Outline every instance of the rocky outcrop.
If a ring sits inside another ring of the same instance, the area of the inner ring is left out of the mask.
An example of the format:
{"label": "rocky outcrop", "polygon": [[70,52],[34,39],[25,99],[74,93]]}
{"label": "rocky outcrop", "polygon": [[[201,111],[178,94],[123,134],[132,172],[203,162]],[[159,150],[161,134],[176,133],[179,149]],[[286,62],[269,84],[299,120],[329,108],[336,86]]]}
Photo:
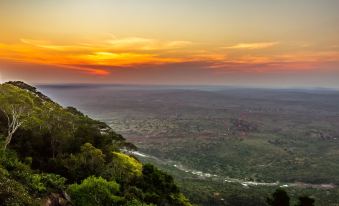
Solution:
{"label": "rocky outcrop", "polygon": [[52,193],[47,197],[44,199],[43,200],[41,206],[70,206],[72,205],[71,200],[69,196],[66,192],[61,192],[63,193]]}

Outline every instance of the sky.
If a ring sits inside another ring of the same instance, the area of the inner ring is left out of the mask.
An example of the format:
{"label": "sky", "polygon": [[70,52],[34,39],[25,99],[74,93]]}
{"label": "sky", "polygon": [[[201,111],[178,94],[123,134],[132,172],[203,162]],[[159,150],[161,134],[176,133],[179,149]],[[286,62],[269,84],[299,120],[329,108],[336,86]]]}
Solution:
{"label": "sky", "polygon": [[339,0],[333,0],[120,0],[0,0],[0,81],[21,80],[31,83],[96,83],[190,85],[225,85],[259,87],[322,87],[339,88]]}

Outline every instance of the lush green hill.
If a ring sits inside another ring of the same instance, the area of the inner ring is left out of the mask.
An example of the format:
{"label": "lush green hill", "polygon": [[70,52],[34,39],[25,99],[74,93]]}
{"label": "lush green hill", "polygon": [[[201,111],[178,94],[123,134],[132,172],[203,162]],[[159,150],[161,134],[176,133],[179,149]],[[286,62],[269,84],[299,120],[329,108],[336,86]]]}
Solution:
{"label": "lush green hill", "polygon": [[42,203],[65,205],[165,205],[190,205],[189,201],[181,194],[172,177],[148,164],[144,165],[134,157],[122,153],[120,149],[135,149],[134,145],[127,142],[121,135],[117,134],[108,126],[104,123],[91,119],[74,108],[64,108],[30,86],[22,82],[11,82],[0,85],[0,138],[1,142],[0,163],[0,205],[38,205]]}

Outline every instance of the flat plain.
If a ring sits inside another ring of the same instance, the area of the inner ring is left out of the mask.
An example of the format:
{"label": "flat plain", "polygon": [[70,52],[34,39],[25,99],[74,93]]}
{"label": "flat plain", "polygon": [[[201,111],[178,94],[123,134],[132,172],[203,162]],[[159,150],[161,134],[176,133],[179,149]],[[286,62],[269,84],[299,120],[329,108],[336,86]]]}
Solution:
{"label": "flat plain", "polygon": [[[139,147],[139,152],[134,154],[141,160],[155,164],[176,177],[178,183],[193,202],[204,205],[225,205],[230,196],[238,195],[240,201],[252,198],[253,205],[264,205],[265,196],[273,191],[277,187],[285,187],[292,195],[307,194],[316,198],[318,205],[329,205],[338,203],[339,167],[339,92],[334,90],[316,89],[312,90],[300,89],[253,89],[222,87],[168,87],[109,85],[47,85],[38,87],[45,93],[67,106],[74,106],[90,116],[108,123],[114,130]],[[247,192],[252,197],[246,197]]]}

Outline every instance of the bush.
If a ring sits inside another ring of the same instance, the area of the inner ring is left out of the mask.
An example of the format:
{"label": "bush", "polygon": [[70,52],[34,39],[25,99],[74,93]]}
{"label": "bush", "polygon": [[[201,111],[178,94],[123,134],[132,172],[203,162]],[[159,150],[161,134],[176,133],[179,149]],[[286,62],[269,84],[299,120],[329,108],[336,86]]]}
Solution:
{"label": "bush", "polygon": [[42,193],[59,192],[59,191],[64,189],[65,186],[64,186],[66,179],[58,175],[50,173],[43,173],[41,174],[27,174],[25,178],[25,182],[32,192],[33,193]]}
{"label": "bush", "polygon": [[16,206],[23,206],[38,205],[29,194],[27,190],[26,190],[24,186],[12,179],[10,179],[4,176],[0,175],[0,201],[1,205]]}
{"label": "bush", "polygon": [[135,199],[130,201],[129,201],[124,205],[127,206],[156,206],[153,204],[146,204],[139,201]]}
{"label": "bush", "polygon": [[99,205],[104,206],[108,206],[121,205],[123,198],[118,196],[117,195],[119,191],[119,184],[113,181],[107,181],[101,177],[97,177],[91,176],[84,180],[83,180],[81,184],[74,184],[70,186],[68,191],[73,201],[76,206],[95,206]]}
{"label": "bush", "polygon": [[307,196],[303,196],[299,197],[299,204],[298,202],[297,206],[314,206],[315,202],[315,201],[314,199]]}
{"label": "bush", "polygon": [[168,205],[187,206],[191,205],[185,196],[180,193],[178,188],[174,182],[173,177],[161,171],[153,166],[154,165],[146,164],[143,167],[141,180],[138,183],[138,187],[142,189],[144,193],[144,200],[148,203],[152,203],[158,205]]}
{"label": "bush", "polygon": [[172,176],[169,175],[163,172],[156,168],[152,165],[146,163],[143,167],[142,174],[143,174],[142,178],[143,180],[141,186],[145,191],[150,192],[155,192],[161,195],[167,195],[173,193],[175,194],[180,192],[178,188],[175,184]]}
{"label": "bush", "polygon": [[267,201],[268,204],[272,206],[289,206],[290,204],[290,198],[285,190],[279,188],[273,193],[272,198],[268,198]]}
{"label": "bush", "polygon": [[33,170],[27,165],[23,163],[18,160],[16,155],[10,151],[6,151],[5,157],[0,159],[0,174],[7,176],[12,178],[19,183],[24,185],[28,188],[31,193],[40,194],[44,194],[50,192],[58,191],[64,189],[64,186],[66,179],[58,175],[49,173],[37,173]]}
{"label": "bush", "polygon": [[63,160],[61,160],[61,164],[67,169],[67,176],[70,180],[79,181],[93,175],[98,176],[102,173],[105,166],[105,156],[100,149],[95,148],[92,144],[88,143],[85,143],[81,148],[81,153],[79,153],[75,155],[71,155],[67,158]]}
{"label": "bush", "polygon": [[105,170],[102,175],[105,178],[109,180],[114,180],[121,184],[127,183],[134,179],[134,178],[139,177],[142,175],[142,163],[130,156],[119,152],[113,152],[113,156],[111,162],[107,165]]}
{"label": "bush", "polygon": [[45,173],[41,175],[42,179],[41,179],[44,184],[49,191],[57,190],[61,190],[65,189],[65,186],[66,178],[62,177],[62,176],[50,173]]}

